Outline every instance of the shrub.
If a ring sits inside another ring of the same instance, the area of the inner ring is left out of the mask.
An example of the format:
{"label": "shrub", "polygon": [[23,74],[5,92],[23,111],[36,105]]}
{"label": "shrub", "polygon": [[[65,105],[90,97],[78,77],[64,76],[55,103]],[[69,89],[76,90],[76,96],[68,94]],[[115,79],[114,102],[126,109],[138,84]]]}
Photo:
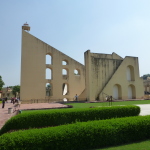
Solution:
{"label": "shrub", "polygon": [[114,106],[110,107],[104,107],[96,108],[72,109],[49,110],[38,111],[34,111],[29,113],[20,114],[11,118],[11,119],[7,121],[5,125],[1,128],[0,133],[0,135],[11,130],[27,129],[32,128],[38,128],[50,126],[56,126],[66,124],[74,123],[78,121],[79,122],[85,122],[91,120],[100,120],[114,118],[120,117],[135,116],[139,115],[140,111],[140,107],[138,106]]}
{"label": "shrub", "polygon": [[33,129],[22,131],[18,131],[10,133],[3,134],[0,138],[0,149],[31,149],[29,150],[35,149],[46,150],[44,149],[61,150],[76,150],[93,149],[100,148],[108,146],[114,146],[122,144],[125,144],[138,141],[141,140],[145,140],[149,138],[150,138],[150,116],[137,116],[135,117],[118,118],[112,119],[85,122],[80,122],[73,124],[64,125],[51,128],[52,127],[40,129]]}

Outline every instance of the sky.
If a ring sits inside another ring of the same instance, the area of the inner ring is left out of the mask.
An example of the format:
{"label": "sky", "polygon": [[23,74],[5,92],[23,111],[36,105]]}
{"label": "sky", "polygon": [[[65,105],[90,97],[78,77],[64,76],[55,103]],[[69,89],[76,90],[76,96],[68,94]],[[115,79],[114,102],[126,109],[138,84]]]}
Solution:
{"label": "sky", "polygon": [[126,56],[133,56],[139,58],[139,66],[140,76],[150,73],[149,63],[150,51],[150,0],[25,0],[27,1],[19,0],[0,0],[0,74],[6,86],[11,86],[20,85],[21,57],[21,31],[22,25],[26,22],[30,25],[31,29],[29,32],[31,34],[62,52],[81,63],[84,64],[84,52],[88,50],[94,53],[101,53],[112,54],[113,51],[124,58]]}

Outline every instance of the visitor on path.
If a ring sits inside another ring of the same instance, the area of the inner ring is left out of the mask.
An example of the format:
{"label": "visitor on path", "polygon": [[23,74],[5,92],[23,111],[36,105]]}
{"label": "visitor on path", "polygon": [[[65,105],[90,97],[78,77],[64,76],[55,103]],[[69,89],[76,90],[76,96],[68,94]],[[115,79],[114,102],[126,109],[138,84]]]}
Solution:
{"label": "visitor on path", "polygon": [[15,103],[18,103],[19,101],[19,100],[16,96]]}
{"label": "visitor on path", "polygon": [[75,97],[75,101],[78,101],[78,97],[76,93]]}
{"label": "visitor on path", "polygon": [[106,99],[107,102],[108,100],[108,96],[107,95],[105,99]]}
{"label": "visitor on path", "polygon": [[14,97],[13,99],[13,103],[14,105],[16,101],[16,97]]}
{"label": "visitor on path", "polygon": [[6,95],[5,101],[8,103],[7,99],[8,100],[7,96]]}
{"label": "visitor on path", "polygon": [[11,97],[11,103],[13,103],[14,99],[14,98]]}
{"label": "visitor on path", "polygon": [[5,106],[5,98],[2,98],[2,108],[6,107]]}
{"label": "visitor on path", "polygon": [[18,96],[17,99],[18,103],[20,100],[20,98]]}

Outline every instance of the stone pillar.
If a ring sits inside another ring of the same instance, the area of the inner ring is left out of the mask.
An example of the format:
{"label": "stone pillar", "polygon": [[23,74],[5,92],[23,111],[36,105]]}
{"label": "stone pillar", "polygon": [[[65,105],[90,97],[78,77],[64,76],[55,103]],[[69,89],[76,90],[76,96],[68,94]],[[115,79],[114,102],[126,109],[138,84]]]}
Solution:
{"label": "stone pillar", "polygon": [[88,50],[84,53],[85,65],[85,71],[86,69],[85,73],[86,77],[85,78],[85,85],[86,95],[87,101],[90,101],[91,99],[91,59],[90,50]]}

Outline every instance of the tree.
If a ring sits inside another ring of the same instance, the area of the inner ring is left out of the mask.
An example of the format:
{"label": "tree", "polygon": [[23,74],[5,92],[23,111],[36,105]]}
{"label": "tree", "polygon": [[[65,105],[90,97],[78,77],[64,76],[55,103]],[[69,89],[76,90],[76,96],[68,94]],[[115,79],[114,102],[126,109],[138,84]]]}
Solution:
{"label": "tree", "polygon": [[20,87],[21,86],[17,85],[15,87],[14,85],[12,92],[15,97],[16,97],[17,93],[20,93]]}
{"label": "tree", "polygon": [[147,80],[147,77],[150,77],[150,74],[146,74],[142,76],[143,80]]}
{"label": "tree", "polygon": [[2,90],[2,88],[5,84],[3,81],[1,75],[0,78],[0,90]]}

